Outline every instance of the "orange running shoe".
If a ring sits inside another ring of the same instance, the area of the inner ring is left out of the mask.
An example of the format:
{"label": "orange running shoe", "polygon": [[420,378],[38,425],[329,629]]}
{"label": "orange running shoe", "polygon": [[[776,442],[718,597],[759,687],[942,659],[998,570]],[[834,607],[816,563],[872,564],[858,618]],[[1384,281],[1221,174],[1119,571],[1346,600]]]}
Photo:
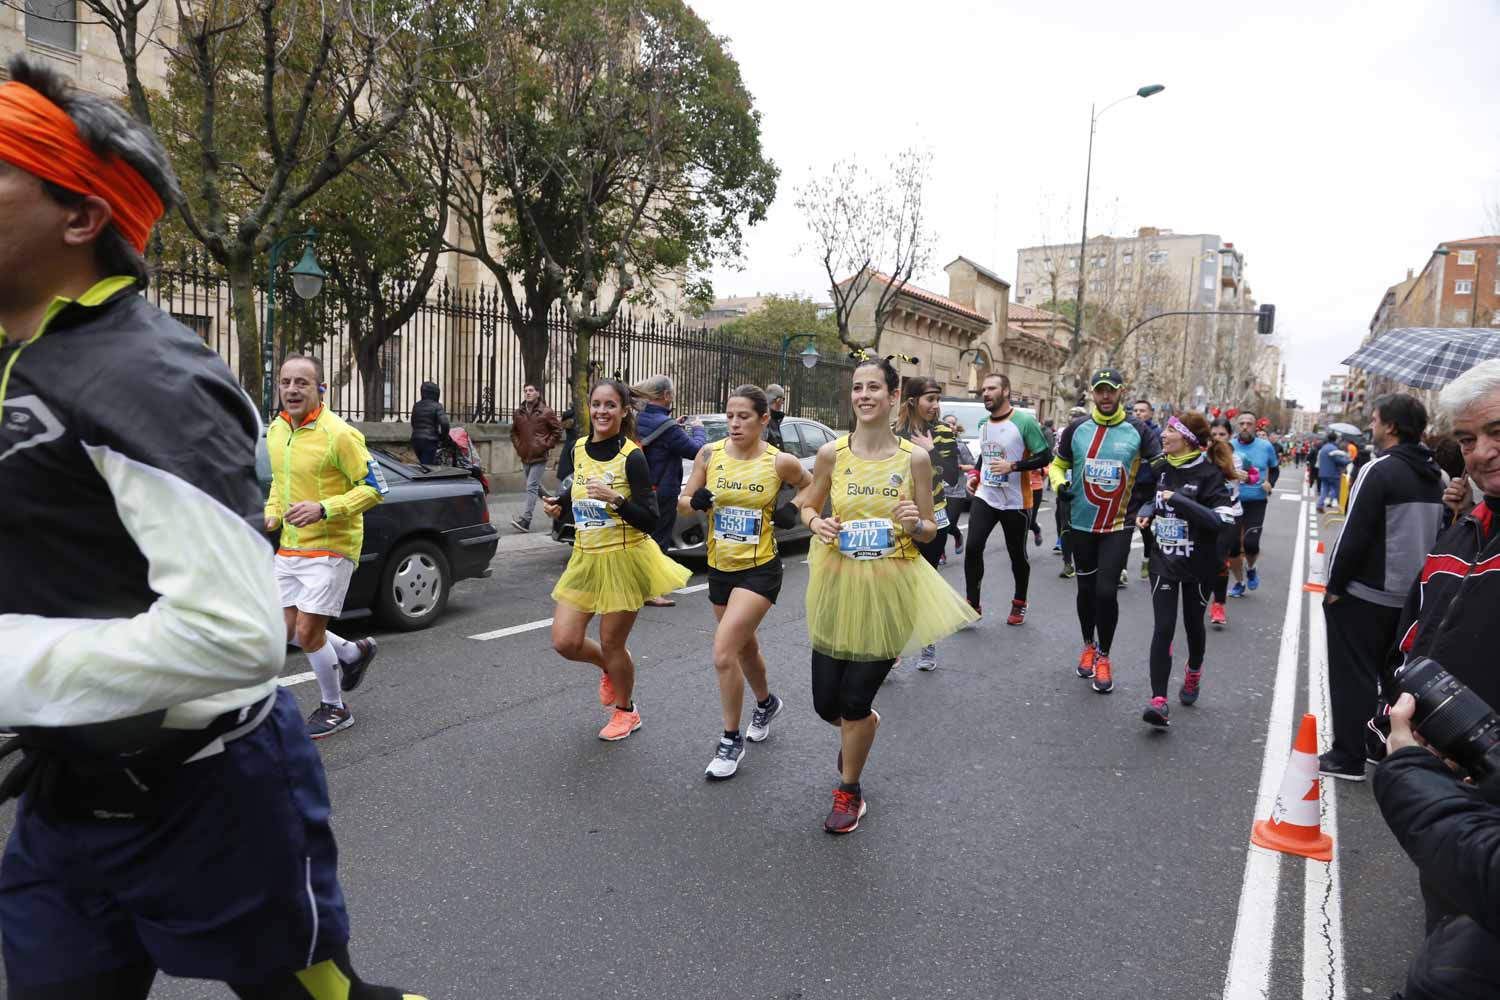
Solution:
{"label": "orange running shoe", "polygon": [[641,727],[642,721],[638,711],[615,708],[610,720],[600,731],[598,735],[601,740],[610,741],[616,741],[623,740]]}
{"label": "orange running shoe", "polygon": [[833,834],[846,834],[854,832],[858,827],[860,821],[868,811],[867,803],[860,794],[845,791],[836,788],[833,792],[833,806],[823,825],[826,832]]}
{"label": "orange running shoe", "polygon": [[607,672],[601,670],[601,678],[599,688],[599,697],[601,705],[605,707],[611,707],[615,705],[617,701],[616,692]]}
{"label": "orange running shoe", "polygon": [[1081,678],[1087,679],[1095,676],[1096,647],[1094,643],[1088,643],[1083,648],[1077,668],[1077,675]]}
{"label": "orange running shoe", "polygon": [[1113,689],[1111,663],[1108,655],[1100,653],[1094,657],[1094,670],[1092,686],[1093,690],[1098,693],[1110,693]]}

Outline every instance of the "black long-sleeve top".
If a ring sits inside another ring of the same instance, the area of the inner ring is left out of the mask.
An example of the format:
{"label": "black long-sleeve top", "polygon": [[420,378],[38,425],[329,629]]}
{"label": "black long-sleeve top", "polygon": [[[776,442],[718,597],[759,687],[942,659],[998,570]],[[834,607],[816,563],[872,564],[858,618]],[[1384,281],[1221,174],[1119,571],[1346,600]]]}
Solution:
{"label": "black long-sleeve top", "polygon": [[[625,468],[631,496],[624,500],[617,513],[627,524],[646,534],[651,534],[658,525],[659,514],[655,491],[652,484],[648,462],[643,450],[637,449],[626,457]],[[602,441],[589,440],[585,444],[585,451],[592,460],[606,462],[616,457],[622,449],[625,439],[622,434]]]}

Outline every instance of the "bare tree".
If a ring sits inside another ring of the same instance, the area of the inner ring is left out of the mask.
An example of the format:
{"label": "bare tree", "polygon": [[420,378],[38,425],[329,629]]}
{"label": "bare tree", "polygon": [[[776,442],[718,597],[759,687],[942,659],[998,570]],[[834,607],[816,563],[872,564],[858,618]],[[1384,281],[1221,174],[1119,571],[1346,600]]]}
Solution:
{"label": "bare tree", "polygon": [[[878,348],[885,322],[900,293],[914,275],[924,272],[930,263],[935,236],[927,226],[924,196],[931,169],[932,153],[912,147],[900,153],[890,162],[885,176],[874,176],[853,159],[836,162],[825,176],[814,176],[799,191],[795,204],[804,217],[812,238],[810,249],[818,256],[829,282],[841,342],[852,348]],[[873,332],[856,334],[850,327],[853,309],[874,286]]]}
{"label": "bare tree", "polygon": [[[320,190],[389,139],[408,114],[443,6],[406,0],[345,0],[316,4],[284,0],[161,1],[148,22],[151,0],[82,0],[82,6],[111,28],[124,67],[130,110],[162,136],[188,194],[179,211],[184,228],[228,274],[243,386],[258,397],[262,387],[262,359],[255,293],[263,256]],[[150,46],[159,46],[167,56],[169,80],[165,94],[148,90],[141,78],[141,61]]]}

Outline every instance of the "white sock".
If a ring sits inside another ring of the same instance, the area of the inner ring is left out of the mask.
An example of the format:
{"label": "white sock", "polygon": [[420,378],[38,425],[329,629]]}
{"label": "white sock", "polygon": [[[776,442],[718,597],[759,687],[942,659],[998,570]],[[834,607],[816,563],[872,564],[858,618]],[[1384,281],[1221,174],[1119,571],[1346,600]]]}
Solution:
{"label": "white sock", "polygon": [[333,648],[340,663],[351,663],[358,659],[360,654],[358,646],[353,642],[344,639],[331,632],[325,630],[325,635],[328,642]]}
{"label": "white sock", "polygon": [[318,649],[306,653],[309,662],[313,668],[320,691],[321,702],[341,707],[343,703],[338,669],[339,661],[331,643],[326,643]]}

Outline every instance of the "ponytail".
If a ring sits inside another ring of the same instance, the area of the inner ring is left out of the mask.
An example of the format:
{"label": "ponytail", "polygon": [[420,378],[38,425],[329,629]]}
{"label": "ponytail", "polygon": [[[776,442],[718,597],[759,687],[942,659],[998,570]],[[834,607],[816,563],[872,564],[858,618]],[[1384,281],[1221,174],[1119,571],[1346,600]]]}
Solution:
{"label": "ponytail", "polygon": [[1226,443],[1221,441],[1212,441],[1206,451],[1209,458],[1219,467],[1223,474],[1226,482],[1234,482],[1242,477],[1234,465],[1232,448]]}

